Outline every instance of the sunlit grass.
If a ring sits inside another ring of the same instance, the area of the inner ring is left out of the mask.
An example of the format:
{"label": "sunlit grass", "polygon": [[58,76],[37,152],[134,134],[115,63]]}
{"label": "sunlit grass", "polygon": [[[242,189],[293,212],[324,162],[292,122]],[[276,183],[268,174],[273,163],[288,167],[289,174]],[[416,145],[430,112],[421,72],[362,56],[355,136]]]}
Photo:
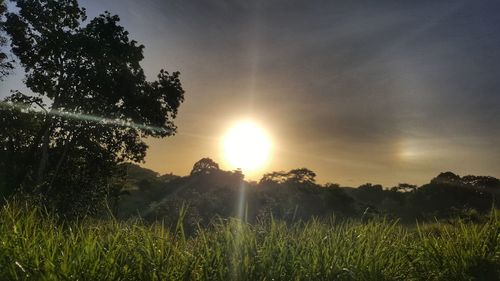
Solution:
{"label": "sunlit grass", "polygon": [[86,220],[76,223],[62,224],[54,217],[39,209],[9,204],[0,210],[0,276],[2,280],[498,280],[500,264],[500,221],[494,212],[485,224],[464,223],[423,225],[410,229],[393,222],[381,220],[366,223],[358,222],[327,223],[315,221],[290,225],[276,221],[253,225],[244,224],[236,220],[221,221],[208,228],[200,228],[194,235],[185,235],[181,221],[176,225],[169,226],[161,224],[147,225],[141,222],[127,222]]}

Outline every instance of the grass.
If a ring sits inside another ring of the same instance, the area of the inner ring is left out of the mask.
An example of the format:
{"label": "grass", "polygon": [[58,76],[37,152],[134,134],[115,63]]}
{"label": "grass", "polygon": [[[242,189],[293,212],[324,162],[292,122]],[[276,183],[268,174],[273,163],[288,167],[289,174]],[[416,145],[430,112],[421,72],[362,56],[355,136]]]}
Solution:
{"label": "grass", "polygon": [[235,220],[221,221],[206,229],[199,229],[195,235],[185,237],[181,222],[171,228],[161,224],[149,225],[139,222],[127,222],[86,220],[67,224],[58,223],[56,218],[37,208],[8,204],[0,210],[0,280],[7,280],[500,280],[500,220],[493,211],[486,223],[475,224],[458,221],[452,224],[433,223],[410,229],[390,221],[327,223],[316,221],[291,225],[275,221],[254,225],[245,224]]}

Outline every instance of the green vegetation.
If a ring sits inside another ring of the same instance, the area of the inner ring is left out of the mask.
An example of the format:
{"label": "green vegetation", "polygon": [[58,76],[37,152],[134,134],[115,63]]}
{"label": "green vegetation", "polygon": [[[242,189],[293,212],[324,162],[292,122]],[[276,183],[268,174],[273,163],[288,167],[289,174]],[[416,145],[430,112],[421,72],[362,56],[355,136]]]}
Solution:
{"label": "green vegetation", "polygon": [[354,188],[333,183],[319,184],[313,171],[306,168],[269,172],[259,182],[246,181],[241,170],[223,171],[211,158],[204,158],[194,164],[192,172],[188,176],[161,175],[132,163],[143,163],[148,147],[145,139],[170,137],[176,133],[175,119],[185,96],[179,73],[160,70],[156,80],[148,81],[141,65],[144,46],[131,39],[117,16],[107,12],[87,20],[86,11],[76,0],[11,0],[16,7],[8,11],[4,1],[0,0],[0,49],[10,42],[11,53],[0,52],[0,80],[14,68],[11,55],[24,70],[26,92],[14,91],[0,102],[0,200],[0,242],[0,280],[500,280],[500,218],[495,210],[499,208],[500,180],[491,176],[457,175],[451,172],[442,173],[423,186],[401,183],[391,188],[369,183]]}
{"label": "green vegetation", "polygon": [[330,183],[318,184],[315,180],[315,173],[305,168],[292,170],[288,172],[274,172],[267,174],[258,182],[245,181],[240,171],[226,171],[219,169],[217,163],[205,158],[195,164],[190,175],[181,177],[168,174],[163,176],[133,164],[124,165],[127,174],[123,188],[123,193],[116,202],[111,202],[112,210],[118,219],[126,220],[139,217],[150,222],[158,220],[173,222],[177,220],[177,214],[182,204],[189,204],[190,211],[186,218],[189,230],[196,229],[198,224],[206,226],[212,222],[213,218],[225,218],[238,217],[243,205],[247,221],[253,223],[268,219],[272,213],[274,219],[290,222],[315,218],[327,219],[334,214],[337,218],[382,217],[396,219],[405,224],[412,224],[416,221],[452,220],[458,218],[471,221],[478,221],[493,208],[499,208],[498,197],[500,193],[500,180],[493,177],[477,176],[461,176],[448,172],[439,174],[427,184],[419,186],[404,183],[394,187],[384,187],[380,185],[367,183],[355,188]]}
{"label": "green vegetation", "polygon": [[58,218],[29,205],[7,204],[0,210],[0,276],[5,280],[500,280],[500,221],[497,212],[492,212],[483,223],[462,222],[425,224],[412,228],[407,228],[395,222],[380,219],[367,222],[355,221],[340,222],[333,219],[321,222],[316,220],[288,224],[272,220],[267,223],[246,224],[235,220],[221,220],[206,228],[199,228],[195,234],[188,236],[184,233],[182,220],[187,210],[182,209],[179,222],[172,226],[159,223],[151,225],[140,222],[119,222],[115,220],[86,220],[70,223],[61,223]]}
{"label": "green vegetation", "polygon": [[[9,40],[11,51],[18,65],[24,69],[26,90],[13,92],[0,101],[0,197],[12,195],[20,192],[44,196],[45,200],[67,216],[78,216],[97,212],[104,207],[104,197],[116,200],[120,193],[118,165],[124,162],[143,162],[147,149],[146,138],[163,138],[174,135],[177,128],[174,122],[184,98],[179,72],[160,70],[155,80],[148,81],[142,66],[144,46],[129,37],[128,31],[121,25],[119,16],[105,12],[93,18],[87,18],[85,9],[75,0],[56,1],[50,0],[13,0],[11,4],[17,7],[5,13],[5,7],[0,0],[0,48],[4,42],[3,31]],[[8,69],[7,55],[0,52],[0,78]]]}

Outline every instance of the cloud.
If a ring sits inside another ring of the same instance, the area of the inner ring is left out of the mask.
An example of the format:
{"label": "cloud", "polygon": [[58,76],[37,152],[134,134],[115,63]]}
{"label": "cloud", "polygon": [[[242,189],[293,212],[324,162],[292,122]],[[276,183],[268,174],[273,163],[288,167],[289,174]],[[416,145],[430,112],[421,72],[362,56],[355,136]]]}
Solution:
{"label": "cloud", "polygon": [[[186,93],[186,101],[179,115],[179,130],[203,135],[212,136],[222,130],[218,125],[235,116],[253,115],[267,122],[286,146],[282,150],[291,151],[281,163],[302,166],[303,155],[311,155],[310,164],[319,163],[317,155],[326,160],[319,166],[326,179],[330,175],[342,177],[340,173],[327,171],[334,169],[343,171],[345,179],[354,177],[356,172],[368,176],[383,172],[382,180],[389,180],[391,172],[405,174],[404,169],[428,167],[418,177],[439,172],[442,166],[415,158],[402,164],[397,161],[397,153],[403,146],[413,149],[421,143],[427,152],[445,144],[449,147],[442,155],[456,160],[453,155],[465,155],[470,163],[491,171],[500,168],[500,160],[488,156],[488,151],[496,151],[495,140],[499,138],[500,74],[500,2],[491,0],[481,1],[370,1],[285,0],[269,1],[150,0],[146,1],[118,0],[103,1],[87,0],[80,2],[93,13],[107,9],[119,14],[133,38],[146,45],[144,67],[151,78],[162,66],[181,70]],[[210,145],[199,145],[197,153],[213,149]],[[487,164],[478,164],[481,158],[488,159]],[[353,167],[359,167],[355,172],[347,171]],[[270,166],[278,171],[286,168]],[[481,149],[471,148],[480,143]],[[481,141],[468,142],[470,138]]]}

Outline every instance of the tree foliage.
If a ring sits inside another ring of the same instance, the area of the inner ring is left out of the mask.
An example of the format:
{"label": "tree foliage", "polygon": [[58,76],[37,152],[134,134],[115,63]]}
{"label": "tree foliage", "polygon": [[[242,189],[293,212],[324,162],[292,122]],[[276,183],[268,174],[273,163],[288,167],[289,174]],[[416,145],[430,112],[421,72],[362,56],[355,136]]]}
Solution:
{"label": "tree foliage", "polygon": [[315,184],[315,181],[316,173],[306,168],[298,168],[300,169],[295,169],[291,170],[288,174],[288,182],[290,183],[301,184],[310,185]]}
{"label": "tree foliage", "polygon": [[449,172],[445,172],[441,173],[436,177],[431,180],[431,183],[434,184],[459,184],[463,183],[461,180],[460,176],[448,171]]}
{"label": "tree foliage", "polygon": [[4,21],[4,14],[6,13],[7,9],[4,0],[0,0],[0,79],[1,79],[6,75],[10,72],[9,71],[13,68],[13,62],[8,59],[8,55],[1,49],[6,45],[7,39],[3,36],[5,22]]}
{"label": "tree foliage", "polygon": [[[480,215],[486,213],[499,204],[495,200],[496,195],[500,193],[500,186],[485,188],[484,183],[495,183],[500,181],[494,177],[480,176],[452,176],[454,183],[431,183],[420,186],[403,183],[391,188],[386,188],[379,184],[366,183],[357,188],[349,187],[341,187],[337,184],[329,183],[322,185],[312,182],[314,173],[308,169],[294,169],[288,172],[278,171],[265,174],[260,182],[244,181],[241,173],[221,170],[213,160],[205,158],[195,163],[195,172],[183,177],[175,177],[169,175],[170,180],[164,181],[161,176],[135,165],[136,172],[129,174],[128,181],[134,185],[130,190],[130,196],[123,196],[123,200],[119,205],[118,217],[129,218],[138,214],[149,220],[163,220],[175,223],[178,219],[177,215],[182,206],[190,205],[186,220],[194,231],[201,224],[208,224],[216,219],[241,216],[240,207],[245,206],[245,220],[250,222],[265,221],[271,218],[288,221],[307,220],[313,217],[327,219],[333,214],[338,218],[347,217],[366,220],[380,216],[400,219],[406,223],[444,218],[449,219],[458,217],[468,220],[477,220]],[[147,178],[147,188],[141,188],[145,178]],[[463,184],[468,181],[472,183]]]}
{"label": "tree foliage", "polygon": [[33,115],[28,112],[20,110],[11,106],[12,104],[23,105],[29,108],[33,102],[40,102],[40,100],[35,98],[29,98],[15,94],[6,99],[4,103],[0,103],[0,131],[0,195],[9,195],[13,193],[13,187],[17,180],[16,175],[19,175],[24,168],[24,162],[19,160],[27,159],[34,141],[36,132],[40,129],[41,119],[39,115]]}
{"label": "tree foliage", "polygon": [[208,158],[203,158],[196,162],[193,167],[190,174],[192,175],[199,174],[208,174],[214,171],[220,170],[219,169],[219,164],[214,161],[210,158],[206,157]]}
{"label": "tree foliage", "polygon": [[[26,73],[26,86],[34,93],[34,97],[45,100],[46,104],[37,103],[39,114],[37,127],[30,142],[30,148],[23,158],[24,168],[18,172],[16,185],[35,186],[40,191],[54,196],[75,194],[74,198],[83,197],[81,193],[97,195],[98,199],[106,192],[110,178],[120,163],[126,161],[140,162],[144,159],[147,148],[145,137],[166,137],[175,134],[176,128],[173,121],[184,98],[184,92],[177,72],[160,71],[155,82],[147,81],[140,62],[143,58],[144,46],[129,38],[129,34],[119,23],[119,17],[106,12],[87,22],[85,10],[79,6],[76,0],[14,0],[20,12],[7,14],[5,28],[11,39],[12,51],[18,58]],[[16,93],[27,100],[32,94]],[[60,202],[72,202],[67,197]],[[11,133],[8,128],[3,133]]]}
{"label": "tree foliage", "polygon": [[274,183],[275,184],[292,184],[315,185],[315,180],[316,174],[312,171],[306,168],[299,168],[297,169],[293,169],[287,172],[281,171],[273,172],[264,174],[260,181],[262,184],[266,183],[270,184]]}

